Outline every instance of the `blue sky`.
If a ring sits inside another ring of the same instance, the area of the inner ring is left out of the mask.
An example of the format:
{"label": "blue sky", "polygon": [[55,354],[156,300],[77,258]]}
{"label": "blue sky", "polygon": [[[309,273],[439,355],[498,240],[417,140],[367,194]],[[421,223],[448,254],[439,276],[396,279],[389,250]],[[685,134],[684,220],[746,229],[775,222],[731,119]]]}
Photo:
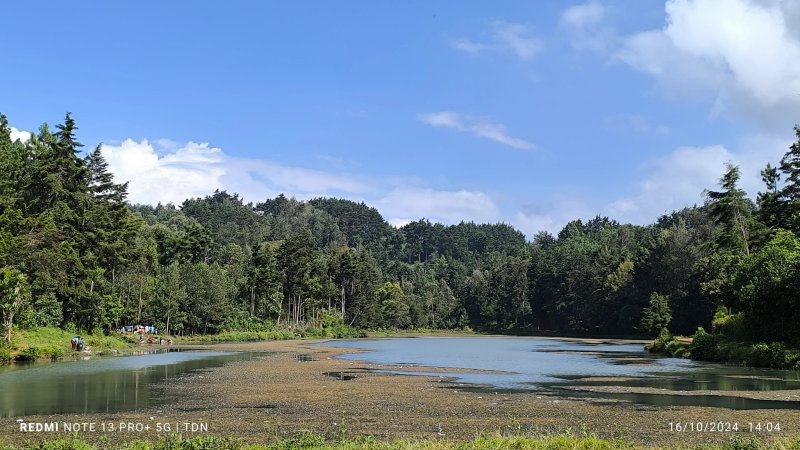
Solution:
{"label": "blue sky", "polygon": [[448,223],[469,220],[512,223],[530,236],[542,229],[557,231],[567,220],[600,214],[635,223],[648,223],[664,212],[702,201],[702,189],[713,187],[727,160],[742,166],[744,187],[753,195],[760,186],[758,172],[767,162],[779,159],[793,139],[792,127],[800,118],[800,3],[789,0],[598,1],[582,2],[276,2],[116,2],[17,2],[4,5],[0,108],[17,130],[35,130],[43,122],[56,123],[70,110],[78,122],[80,139],[90,148],[102,142],[115,175],[129,182],[132,202],[173,202],[225,188],[255,202],[282,192],[303,199],[321,195],[363,200],[377,207],[394,225],[423,217]]}

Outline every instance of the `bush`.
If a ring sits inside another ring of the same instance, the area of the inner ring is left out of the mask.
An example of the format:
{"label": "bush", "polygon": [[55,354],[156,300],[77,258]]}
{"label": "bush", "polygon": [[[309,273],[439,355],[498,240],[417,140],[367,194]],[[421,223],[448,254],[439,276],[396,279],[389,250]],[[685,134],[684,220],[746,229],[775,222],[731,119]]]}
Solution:
{"label": "bush", "polygon": [[746,340],[748,336],[745,321],[744,313],[728,314],[724,308],[720,308],[715,314],[712,323],[712,332],[716,334],[723,334],[731,338],[739,340]]}
{"label": "bush", "polygon": [[63,358],[65,353],[62,348],[51,346],[47,346],[49,347],[44,347],[39,349],[40,358],[46,358],[54,361]]}
{"label": "bush", "polygon": [[663,333],[651,343],[645,346],[646,350],[652,353],[667,353],[667,345],[673,341],[673,337],[667,333]]}
{"label": "bush", "polygon": [[765,447],[761,441],[754,437],[742,437],[736,436],[729,441],[728,444],[723,447],[726,450],[759,450]]}
{"label": "bush", "polygon": [[701,326],[695,333],[693,337],[693,342],[689,348],[692,356],[695,359],[710,361],[723,361],[726,359],[723,355],[721,337],[720,335],[710,334],[706,333],[704,329]]}
{"label": "bush", "polygon": [[366,338],[367,334],[365,330],[363,330],[345,325],[341,325],[331,328],[331,337],[339,339],[360,338]]}
{"label": "bush", "polygon": [[42,357],[42,353],[39,348],[35,347],[28,347],[18,352],[15,358],[16,361],[34,361]]}
{"label": "bush", "polygon": [[187,336],[178,338],[180,343],[200,343],[223,342],[244,342],[294,339],[295,337],[290,331],[280,330],[282,331],[262,332],[246,332],[236,331],[224,332],[214,335],[209,335]]}
{"label": "bush", "polygon": [[769,344],[763,343],[759,343],[752,346],[748,361],[747,359],[748,365],[759,367],[780,368],[788,368],[786,347],[780,343],[773,343]]}
{"label": "bush", "polygon": [[12,354],[10,349],[8,348],[0,348],[0,363],[6,364],[12,361]]}

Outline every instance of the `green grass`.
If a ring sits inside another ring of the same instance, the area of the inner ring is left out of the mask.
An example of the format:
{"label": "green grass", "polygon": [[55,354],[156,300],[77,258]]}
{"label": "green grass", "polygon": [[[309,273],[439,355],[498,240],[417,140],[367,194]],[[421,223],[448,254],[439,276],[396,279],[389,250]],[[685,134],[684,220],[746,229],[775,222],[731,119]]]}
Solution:
{"label": "green grass", "polygon": [[287,331],[250,332],[244,331],[230,331],[216,334],[175,337],[175,343],[182,344],[200,344],[224,342],[247,342],[258,341],[281,340],[290,340],[298,337]]}
{"label": "green grass", "polygon": [[[310,434],[295,438],[281,440],[270,444],[248,445],[236,439],[212,437],[199,437],[184,439],[175,436],[163,438],[155,442],[143,441],[135,441],[117,445],[112,445],[106,442],[94,445],[75,437],[66,439],[50,440],[16,446],[0,446],[0,450],[94,450],[114,448],[124,450],[383,450],[590,450],[633,449],[642,448],[621,440],[610,441],[588,436],[579,437],[569,434],[539,437],[491,436],[481,437],[468,442],[457,442],[437,440],[380,442],[370,438],[365,438],[328,443],[322,437]],[[693,446],[680,445],[662,448],[717,450],[747,450],[800,449],[800,439],[765,442],[753,437],[737,437],[729,438],[725,444]]]}
{"label": "green grass", "polygon": [[366,337],[373,338],[398,337],[424,337],[428,336],[433,337],[454,337],[475,336],[481,334],[468,329],[464,330],[435,330],[424,328],[418,328],[420,329],[408,330],[393,330],[389,329],[381,330],[370,330],[366,331]]}
{"label": "green grass", "polygon": [[726,335],[718,333],[707,333],[700,327],[693,337],[675,337],[664,334],[645,347],[649,352],[665,354],[669,356],[689,358],[695,360],[717,362],[754,367],[800,370],[800,350],[785,347],[782,343],[757,343],[741,342]]}
{"label": "green grass", "polygon": [[[70,341],[76,335],[69,331],[51,327],[45,327],[29,330],[20,330],[15,332],[10,346],[0,348],[0,363],[15,361],[30,361],[44,359],[57,360],[73,353]],[[94,354],[99,354],[125,350],[131,347],[132,342],[117,336],[107,336],[100,334],[80,334],[84,338],[88,347],[92,349]]]}

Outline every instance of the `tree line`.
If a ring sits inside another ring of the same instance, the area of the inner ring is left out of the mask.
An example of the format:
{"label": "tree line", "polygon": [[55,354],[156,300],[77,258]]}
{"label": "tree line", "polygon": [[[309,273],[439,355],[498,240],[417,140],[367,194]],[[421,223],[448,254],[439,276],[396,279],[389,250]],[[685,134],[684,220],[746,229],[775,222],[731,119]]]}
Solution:
{"label": "tree line", "polygon": [[739,168],[728,164],[717,187],[704,193],[704,203],[667,214],[648,226],[622,224],[605,217],[571,221],[556,235],[541,231],[528,242],[522,233],[507,224],[462,223],[448,226],[422,219],[398,228],[391,227],[374,207],[343,199],[323,198],[301,201],[283,196],[247,204],[238,195],[220,191],[176,205],[131,205],[127,199],[127,184],[114,179],[99,147],[87,152],[77,140],[75,122],[69,115],[52,131],[46,124],[26,142],[12,141],[6,117],[0,117],[0,306],[7,340],[13,327],[74,326],[81,329],[110,331],[119,325],[149,323],[171,334],[213,333],[231,330],[303,329],[338,323],[363,328],[467,328],[496,332],[625,335],[665,332],[691,333],[700,326],[709,327],[716,313],[735,318],[748,338],[775,340],[797,345],[800,327],[800,132],[782,160],[763,169],[764,190],[752,202],[739,187]]}

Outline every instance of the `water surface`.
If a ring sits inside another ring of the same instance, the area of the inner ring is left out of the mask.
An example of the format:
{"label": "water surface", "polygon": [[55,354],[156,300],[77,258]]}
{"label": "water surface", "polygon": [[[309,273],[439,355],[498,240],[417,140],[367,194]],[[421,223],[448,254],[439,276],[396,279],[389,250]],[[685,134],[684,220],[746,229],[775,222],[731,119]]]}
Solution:
{"label": "water surface", "polygon": [[203,369],[215,368],[232,361],[252,358],[253,354],[204,351],[171,351],[165,353],[103,358],[90,360],[48,363],[16,364],[0,368],[0,417],[15,417],[37,414],[86,413],[128,411],[142,409],[163,404],[171,400],[163,395],[163,386],[158,384]]}
{"label": "water surface", "polygon": [[[370,352],[341,355],[345,359],[388,365],[405,366],[403,371],[383,371],[393,373],[455,378],[456,383],[482,385],[485,391],[538,391],[552,395],[600,398],[660,406],[704,406],[737,409],[800,409],[800,401],[755,400],[737,396],[709,395],[670,395],[670,391],[734,391],[762,391],[800,389],[800,372],[746,368],[696,362],[679,358],[669,358],[648,354],[641,345],[609,342],[593,343],[541,338],[516,338],[476,337],[472,338],[415,338],[333,341],[317,345],[370,350]],[[576,391],[567,387],[617,386],[627,388],[648,388],[664,390],[644,393],[622,392],[594,392]],[[413,370],[413,366],[420,366],[452,369],[445,374]],[[493,372],[459,373],[458,369],[474,369]]]}

